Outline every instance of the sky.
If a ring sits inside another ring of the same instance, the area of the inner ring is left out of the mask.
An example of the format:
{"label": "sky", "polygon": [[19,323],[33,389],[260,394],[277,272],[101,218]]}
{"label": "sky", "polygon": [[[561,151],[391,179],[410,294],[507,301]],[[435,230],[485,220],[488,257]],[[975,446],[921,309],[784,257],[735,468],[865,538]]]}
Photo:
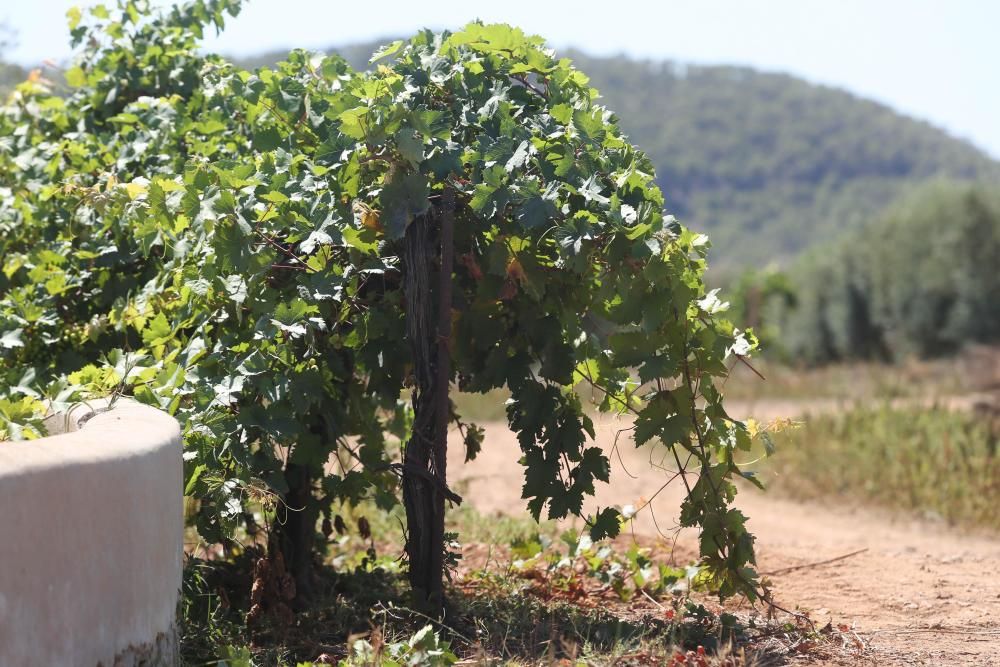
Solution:
{"label": "sky", "polygon": [[[1000,1],[990,0],[580,0],[496,0],[488,3],[418,0],[251,0],[221,36],[206,40],[210,49],[224,54],[243,55],[293,47],[315,48],[411,34],[420,28],[458,27],[473,19],[511,23],[545,37],[555,49],[571,46],[599,55],[624,53],[634,57],[704,64],[735,64],[794,74],[813,82],[835,86],[887,104],[906,114],[926,120],[1000,158]],[[70,56],[64,13],[70,6],[90,4],[79,0],[0,0],[0,20],[17,33],[17,43],[4,57],[29,66],[46,58],[62,61]]]}

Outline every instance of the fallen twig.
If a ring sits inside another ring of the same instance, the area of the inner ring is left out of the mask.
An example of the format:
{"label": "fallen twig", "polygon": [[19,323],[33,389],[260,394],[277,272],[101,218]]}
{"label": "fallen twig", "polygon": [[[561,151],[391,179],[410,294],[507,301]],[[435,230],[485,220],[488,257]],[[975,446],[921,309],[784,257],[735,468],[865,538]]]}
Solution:
{"label": "fallen twig", "polygon": [[639,592],[655,605],[661,609],[667,609],[652,597],[643,589],[639,588]]}
{"label": "fallen twig", "polygon": [[868,551],[868,547],[856,551],[826,560],[778,569],[773,571],[760,573],[760,576],[775,576],[803,569],[812,568],[840,561]]}

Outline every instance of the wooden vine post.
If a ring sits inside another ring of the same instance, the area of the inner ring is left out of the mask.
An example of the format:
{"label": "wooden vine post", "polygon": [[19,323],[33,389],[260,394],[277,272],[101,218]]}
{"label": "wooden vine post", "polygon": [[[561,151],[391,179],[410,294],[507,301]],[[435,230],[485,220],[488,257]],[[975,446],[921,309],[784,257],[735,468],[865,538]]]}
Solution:
{"label": "wooden vine post", "polygon": [[[402,478],[408,530],[406,552],[409,559],[409,577],[416,606],[439,617],[443,609],[444,541],[445,499],[460,503],[462,499],[447,488],[447,436],[450,413],[449,389],[451,370],[450,345],[455,194],[449,186],[443,192],[439,211],[433,207],[424,215],[418,217],[408,226],[404,239],[404,273],[406,284],[406,327],[414,362],[414,425],[412,435],[405,448]],[[436,254],[439,260],[437,299],[431,293],[431,258]],[[437,305],[437,323],[432,325],[435,301]],[[435,231],[440,250],[435,254]]]}

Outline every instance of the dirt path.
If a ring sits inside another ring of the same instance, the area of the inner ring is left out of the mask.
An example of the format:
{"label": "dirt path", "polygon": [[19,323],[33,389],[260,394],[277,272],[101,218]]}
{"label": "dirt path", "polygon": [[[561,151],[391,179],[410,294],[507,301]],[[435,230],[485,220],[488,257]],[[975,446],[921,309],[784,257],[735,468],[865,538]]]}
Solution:
{"label": "dirt path", "polygon": [[[856,659],[825,664],[1000,666],[1000,540],[962,534],[934,524],[896,519],[877,510],[800,503],[744,488],[736,503],[750,518],[749,528],[756,537],[760,573],[779,571],[771,577],[777,600],[785,607],[808,611],[817,624],[845,624],[855,629],[866,648]],[[489,424],[483,453],[471,464],[461,463],[461,442],[452,442],[456,457],[450,468],[455,487],[483,513],[525,511],[521,493],[522,479],[517,441],[504,424]],[[617,456],[613,456],[613,485],[600,487],[595,503],[601,506],[632,504],[639,507],[658,492],[669,474],[647,450],[634,450],[626,433],[620,441],[625,471]],[[662,491],[635,519],[636,534],[675,536],[677,510],[684,490],[673,485]],[[732,414],[753,414],[760,419],[797,414],[803,405],[768,403],[732,407]],[[622,423],[610,421],[598,423],[598,441],[608,452]],[[863,549],[867,551],[831,564],[781,573],[785,569],[837,557]],[[694,532],[681,531],[677,542],[682,551],[693,554]],[[826,412],[826,406],[806,406],[813,412]]]}

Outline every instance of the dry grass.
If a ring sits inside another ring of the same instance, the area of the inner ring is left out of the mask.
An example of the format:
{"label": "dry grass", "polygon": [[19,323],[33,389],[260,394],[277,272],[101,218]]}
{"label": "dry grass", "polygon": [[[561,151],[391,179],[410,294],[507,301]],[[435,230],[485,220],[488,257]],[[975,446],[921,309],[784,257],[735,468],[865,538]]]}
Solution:
{"label": "dry grass", "polygon": [[955,525],[993,530],[998,530],[996,507],[1000,494],[1000,419],[980,413],[955,412],[940,408],[918,409],[896,409],[887,404],[812,418],[799,428],[784,432],[778,438],[778,454],[769,460],[774,490],[797,497],[842,500],[849,503],[871,502]]}
{"label": "dry grass", "polygon": [[797,399],[824,398],[850,400],[939,397],[954,396],[1000,389],[1000,349],[982,346],[972,346],[956,357],[925,361],[913,359],[895,365],[867,362],[856,362],[811,368],[789,366],[761,360],[752,361],[754,368],[767,378],[763,381],[742,364],[737,364],[726,386],[726,396],[735,399],[762,399],[766,398]]}

